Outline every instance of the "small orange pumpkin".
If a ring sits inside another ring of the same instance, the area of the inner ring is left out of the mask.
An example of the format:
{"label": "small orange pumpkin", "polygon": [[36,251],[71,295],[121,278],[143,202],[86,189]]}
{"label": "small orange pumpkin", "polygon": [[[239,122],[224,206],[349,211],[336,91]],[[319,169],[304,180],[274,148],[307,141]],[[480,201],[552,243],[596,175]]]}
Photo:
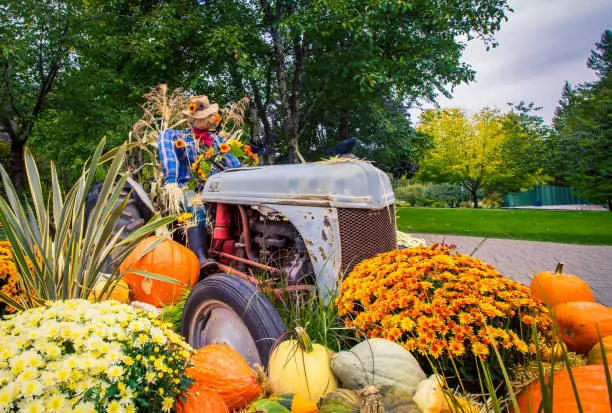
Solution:
{"label": "small orange pumpkin", "polygon": [[[611,411],[604,367],[603,365],[588,366],[573,367],[572,372],[584,413],[598,413]],[[553,394],[552,405],[554,413],[574,413],[578,411],[577,405],[569,376],[568,370],[561,370],[554,373],[553,380]],[[523,390],[517,397],[518,406],[521,413],[538,413],[542,397],[540,382],[536,381]]]}
{"label": "small orange pumpkin", "polygon": [[245,407],[260,396],[262,392],[262,387],[265,377],[263,370],[257,372],[252,369],[240,354],[227,345],[221,344],[211,344],[198,349],[191,359],[193,366],[186,369],[187,377],[194,379],[198,387],[216,392],[220,395],[230,410],[237,410]]}
{"label": "small orange pumpkin", "polygon": [[563,263],[558,263],[555,271],[546,271],[538,273],[531,282],[530,287],[532,296],[546,303],[551,307],[565,302],[584,301],[595,302],[594,296],[588,284],[583,280],[575,275],[567,274],[563,274]]}
{"label": "small orange pumpkin", "polygon": [[[127,282],[133,292],[134,300],[144,302],[159,307],[172,304],[180,299],[186,287],[197,283],[199,276],[200,268],[197,256],[188,248],[170,239],[163,240],[153,249],[144,256],[138,259],[146,249],[159,239],[159,236],[151,236],[141,241],[127,257],[120,266],[120,270],[123,274],[123,280]],[[178,281],[182,284],[175,284],[153,279],[131,272],[124,272],[129,269],[140,270],[162,275]]]}
{"label": "small orange pumpkin", "polygon": [[212,391],[206,389],[200,388],[194,383],[187,392],[177,397],[174,407],[175,413],[207,412],[208,413],[231,413],[220,395]]}
{"label": "small orange pumpkin", "polygon": [[[603,364],[602,350],[599,340],[589,352],[587,356],[587,364],[592,365]],[[612,335],[609,335],[602,338],[601,343],[603,346],[603,350],[606,355],[606,362],[612,365]]]}
{"label": "small orange pumpkin", "polygon": [[601,304],[592,302],[568,302],[556,306],[553,313],[563,341],[569,350],[582,354],[586,354],[598,341],[598,331],[602,338],[612,334],[612,309]]}

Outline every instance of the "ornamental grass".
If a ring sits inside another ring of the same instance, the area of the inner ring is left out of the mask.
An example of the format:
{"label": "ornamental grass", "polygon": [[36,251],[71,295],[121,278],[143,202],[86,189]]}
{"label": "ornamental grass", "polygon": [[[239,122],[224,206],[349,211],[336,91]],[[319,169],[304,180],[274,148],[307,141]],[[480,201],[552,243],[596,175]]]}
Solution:
{"label": "ornamental grass", "polygon": [[115,301],[93,303],[83,300],[66,300],[23,311],[0,322],[0,412],[26,411],[31,412],[56,412],[63,411],[86,412],[167,412],[172,409],[176,396],[188,388],[190,381],[183,375],[192,349],[166,325],[146,313]]}
{"label": "ornamental grass", "polygon": [[536,326],[543,343],[549,343],[552,336],[552,324],[549,312],[545,307],[531,298],[529,288],[505,277],[492,266],[476,258],[456,253],[448,246],[434,244],[426,246],[383,253],[358,264],[343,282],[337,302],[339,315],[343,317],[347,326],[363,331],[368,337],[379,337],[397,342],[413,353],[423,367],[442,370],[448,378],[457,378],[461,381],[478,385],[482,365],[486,366],[498,384],[503,381],[503,366],[499,366],[493,346],[498,349],[506,369],[535,358],[536,348],[531,326]]}

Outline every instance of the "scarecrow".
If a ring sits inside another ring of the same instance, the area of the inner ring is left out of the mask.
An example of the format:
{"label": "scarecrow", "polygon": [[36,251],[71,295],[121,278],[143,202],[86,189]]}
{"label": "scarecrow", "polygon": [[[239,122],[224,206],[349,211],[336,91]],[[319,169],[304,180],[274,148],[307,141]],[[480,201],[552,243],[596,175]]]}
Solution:
{"label": "scarecrow", "polygon": [[[183,130],[167,129],[160,134],[158,140],[158,150],[164,176],[164,184],[163,191],[172,204],[180,204],[180,209],[193,215],[193,223],[187,229],[187,238],[190,249],[196,253],[201,267],[213,262],[211,258],[207,257],[206,208],[199,195],[200,185],[194,189],[188,189],[187,185],[192,179],[192,165],[201,158],[201,154],[212,149],[218,151],[223,142],[219,136],[214,132],[222,119],[218,112],[219,108],[218,104],[210,104],[207,96],[195,96],[190,98],[187,109],[182,112],[187,118],[189,129]],[[220,161],[213,165],[210,171],[210,176],[222,169],[232,168],[240,166],[240,161],[230,153],[224,153]]]}

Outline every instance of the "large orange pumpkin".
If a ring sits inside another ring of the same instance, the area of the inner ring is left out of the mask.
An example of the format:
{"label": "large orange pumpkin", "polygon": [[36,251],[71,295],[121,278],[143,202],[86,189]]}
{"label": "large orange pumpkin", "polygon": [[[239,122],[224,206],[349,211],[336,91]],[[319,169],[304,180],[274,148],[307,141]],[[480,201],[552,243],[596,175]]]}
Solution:
{"label": "large orange pumpkin", "polygon": [[546,303],[551,307],[561,303],[577,301],[587,301],[594,302],[595,298],[590,288],[586,282],[577,276],[569,274],[563,274],[563,263],[558,263],[555,271],[546,271],[538,273],[531,282],[530,287],[532,296]]}
{"label": "large orange pumpkin", "polygon": [[[602,413],[611,411],[604,367],[603,365],[585,366],[571,368],[579,396],[583,413]],[[553,381],[553,394],[552,405],[554,413],[573,413],[578,412],[577,404],[567,369],[554,372]],[[518,395],[517,400],[520,413],[537,413],[542,399],[542,394],[539,380],[531,384]]]}
{"label": "large orange pumpkin", "polygon": [[191,359],[192,367],[186,369],[186,375],[194,379],[198,387],[214,391],[220,395],[230,410],[242,409],[260,396],[265,376],[262,372],[257,373],[252,369],[240,354],[227,345],[221,344],[211,344],[198,349]]}
{"label": "large orange pumpkin", "polygon": [[123,275],[123,280],[127,282],[133,292],[134,300],[151,304],[158,307],[171,304],[180,299],[186,287],[197,283],[199,276],[200,268],[197,256],[190,250],[184,246],[170,239],[165,239],[143,257],[138,259],[147,248],[161,237],[151,236],[141,241],[121,264],[120,269],[122,273],[129,269],[140,270],[162,275],[179,281],[181,284],[170,283],[146,277],[129,271]]}
{"label": "large orange pumpkin", "polygon": [[568,302],[556,306],[553,313],[563,341],[567,346],[569,350],[577,353],[586,354],[598,341],[598,330],[601,337],[612,335],[612,309],[601,304],[592,302]]}
{"label": "large orange pumpkin", "polygon": [[[591,365],[596,364],[603,364],[602,350],[599,340],[589,352],[587,358],[587,364]],[[603,350],[606,355],[606,362],[612,364],[612,335],[608,335],[610,336],[603,337],[601,341],[603,346]]]}
{"label": "large orange pumpkin", "polygon": [[178,397],[174,405],[175,413],[189,413],[193,412],[220,413],[228,413],[230,412],[220,395],[212,391],[200,388],[194,383],[187,392]]}

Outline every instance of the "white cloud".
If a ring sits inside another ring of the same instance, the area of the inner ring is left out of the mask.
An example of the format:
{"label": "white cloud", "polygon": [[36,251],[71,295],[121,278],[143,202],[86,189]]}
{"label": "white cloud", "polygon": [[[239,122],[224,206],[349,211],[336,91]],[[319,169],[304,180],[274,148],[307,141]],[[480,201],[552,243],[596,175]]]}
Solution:
{"label": "white cloud", "polygon": [[[574,84],[585,82],[593,79],[593,72],[586,67],[586,60],[605,29],[612,29],[612,0],[511,0],[511,5],[516,12],[509,14],[509,20],[495,36],[500,46],[487,52],[481,41],[470,42],[462,59],[476,69],[476,81],[468,85],[461,85],[456,88],[451,100],[441,97],[437,102],[443,107],[460,107],[472,112],[487,106],[507,110],[506,102],[533,101],[544,109],[539,113],[550,123],[561,94],[561,90],[566,80]],[[415,109],[412,113],[415,118],[421,112]]]}

